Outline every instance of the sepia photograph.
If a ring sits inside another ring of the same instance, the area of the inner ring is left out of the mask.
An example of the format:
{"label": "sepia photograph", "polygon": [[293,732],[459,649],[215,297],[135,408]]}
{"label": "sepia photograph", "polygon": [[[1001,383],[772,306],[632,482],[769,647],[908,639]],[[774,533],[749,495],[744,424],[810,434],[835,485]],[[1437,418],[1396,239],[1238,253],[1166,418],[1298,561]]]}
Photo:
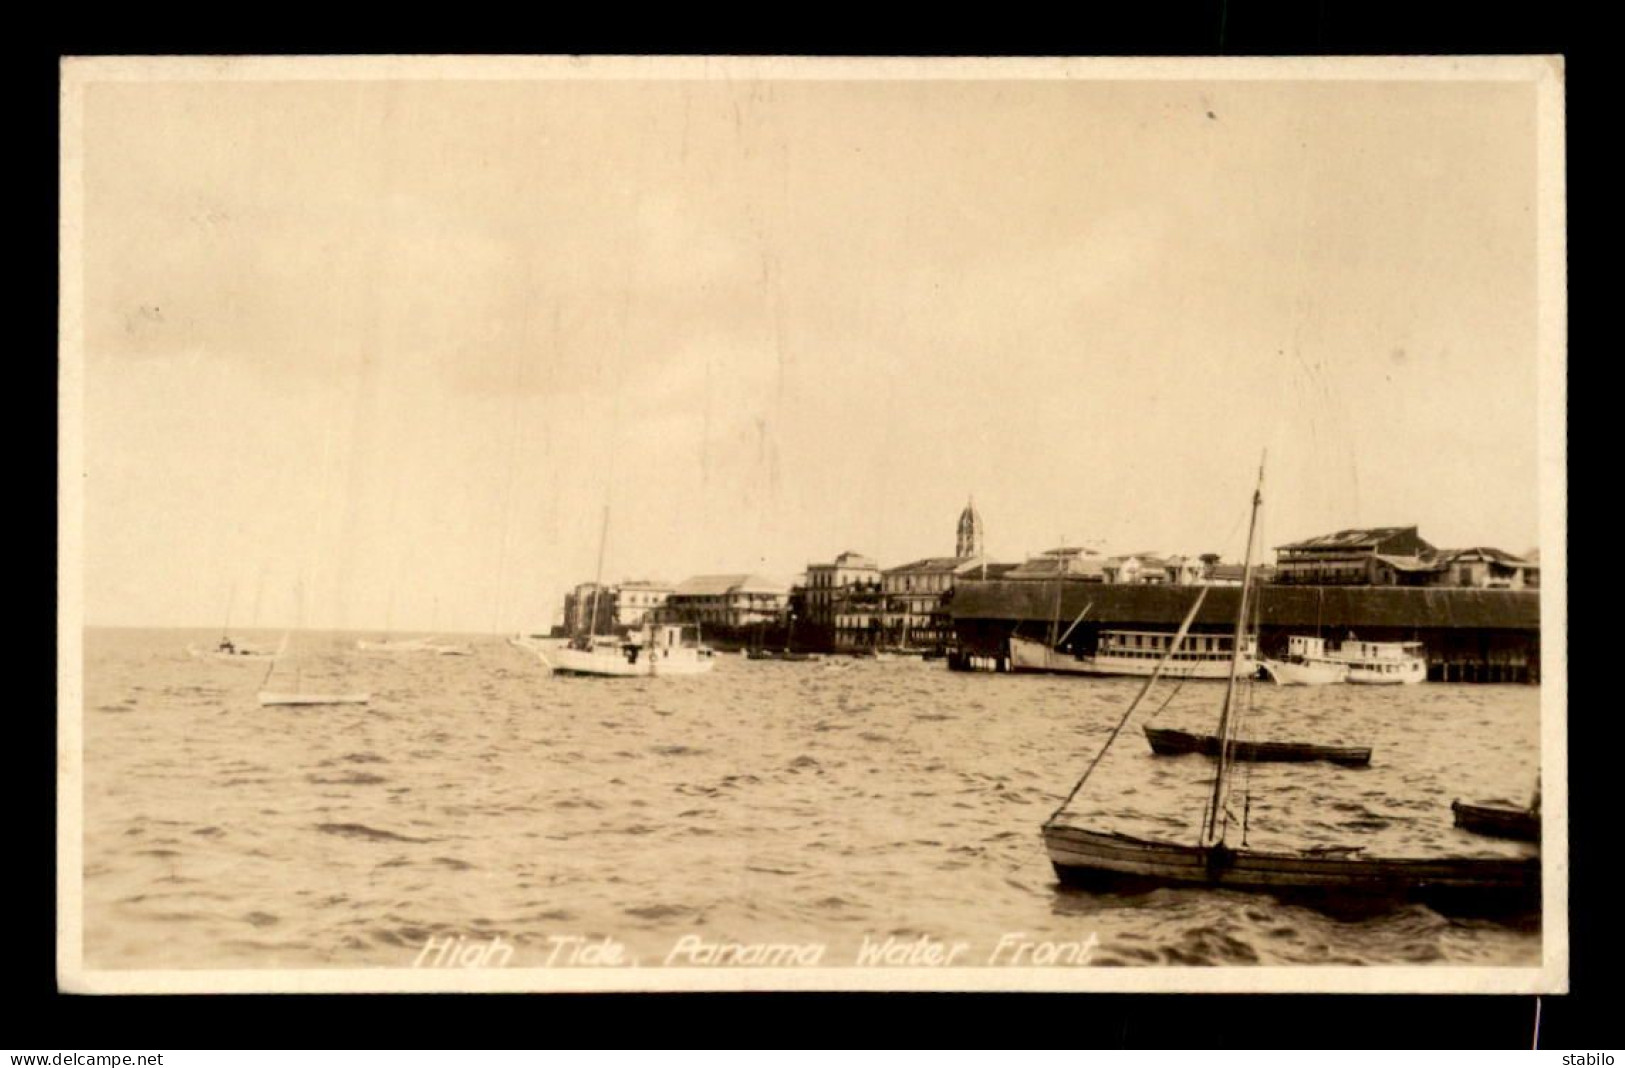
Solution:
{"label": "sepia photograph", "polygon": [[58,978],[64,991],[1172,991],[1559,993],[1569,988],[1564,61],[1555,56],[1188,59],[251,56],[68,58],[61,63]]}

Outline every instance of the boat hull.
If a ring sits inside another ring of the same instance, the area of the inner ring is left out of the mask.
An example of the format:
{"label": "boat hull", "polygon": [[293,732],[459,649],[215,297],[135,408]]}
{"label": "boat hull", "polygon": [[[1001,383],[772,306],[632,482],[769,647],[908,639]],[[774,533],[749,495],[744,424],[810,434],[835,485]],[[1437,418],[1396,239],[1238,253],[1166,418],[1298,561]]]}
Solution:
{"label": "boat hull", "polygon": [[612,652],[559,648],[544,657],[556,674],[595,677],[624,677],[685,676],[705,674],[714,668],[714,659],[708,656],[681,655],[685,650],[673,650],[670,655],[657,649],[652,656],[646,651],[641,651],[634,659],[617,650]]}
{"label": "boat hull", "polygon": [[394,652],[405,652],[426,651],[431,648],[430,639],[404,639],[395,641],[385,641],[357,640],[356,645],[357,649],[363,651]]}
{"label": "boat hull", "polygon": [[1260,663],[1265,675],[1280,686],[1305,686],[1339,684],[1348,681],[1349,669],[1347,665],[1324,661],[1302,663],[1264,659]]}
{"label": "boat hull", "polygon": [[[1009,639],[1011,671],[1106,676],[1149,677],[1157,670],[1159,659],[1122,656],[1077,656],[1056,651],[1043,643],[1013,635]],[[1224,680],[1230,676],[1231,662],[1228,656],[1218,658],[1182,659],[1176,655],[1164,664],[1160,673],[1163,678]],[[1258,660],[1244,654],[1236,664],[1237,677],[1244,678],[1254,675],[1258,669]]]}
{"label": "boat hull", "polygon": [[[1417,684],[1426,681],[1426,662],[1421,660],[1413,660],[1390,665],[1350,665],[1346,681],[1351,684],[1392,686]],[[1389,666],[1395,670],[1389,671]]]}
{"label": "boat hull", "polygon": [[1089,886],[1123,881],[1287,894],[1301,893],[1373,898],[1420,898],[1454,906],[1522,909],[1539,907],[1540,867],[1538,856],[1510,857],[1379,858],[1354,856],[1352,852],[1271,852],[1185,845],[1052,824],[1044,828],[1045,845],[1057,876],[1066,885]]}
{"label": "boat hull", "polygon": [[188,645],[188,651],[192,658],[234,663],[255,662],[261,663],[273,660],[278,656],[274,651],[244,650],[229,653],[218,650],[207,650]]}
{"label": "boat hull", "polygon": [[1524,841],[1539,842],[1541,834],[1541,824],[1539,814],[1527,808],[1501,802],[1468,803],[1457,800],[1451,804],[1455,825],[1464,830],[1480,835]]}
{"label": "boat hull", "polygon": [[[1372,753],[1369,747],[1330,746],[1308,743],[1258,741],[1242,741],[1234,742],[1231,751],[1234,759],[1251,762],[1302,762],[1325,761],[1344,766],[1356,767],[1369,765]],[[1179,730],[1145,727],[1144,732],[1154,752],[1163,755],[1182,755],[1196,753],[1211,757],[1219,756],[1220,742],[1216,736],[1194,734]]]}

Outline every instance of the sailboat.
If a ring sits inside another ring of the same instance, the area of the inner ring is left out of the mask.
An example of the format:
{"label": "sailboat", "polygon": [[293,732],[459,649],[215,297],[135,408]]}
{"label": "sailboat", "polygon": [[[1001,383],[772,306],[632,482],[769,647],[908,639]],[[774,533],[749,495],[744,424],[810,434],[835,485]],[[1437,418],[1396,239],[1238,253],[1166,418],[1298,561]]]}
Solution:
{"label": "sailboat", "polygon": [[[370,694],[365,692],[317,692],[304,690],[302,684],[302,672],[296,671],[295,689],[290,691],[274,691],[263,689],[256,695],[260,706],[313,706],[355,704],[366,704],[370,702]],[[276,661],[273,661],[261,686],[268,684],[276,669]],[[288,640],[285,635],[283,642],[283,650],[288,646]]]}
{"label": "sailboat", "polygon": [[591,594],[589,616],[585,632],[575,634],[567,644],[546,654],[537,648],[537,655],[555,674],[600,677],[645,677],[707,674],[714,666],[713,651],[699,642],[697,627],[673,623],[646,623],[623,637],[597,634],[604,554],[607,537],[609,513],[607,505],[603,515],[597,573]]}
{"label": "sailboat", "polygon": [[[201,648],[194,644],[187,644],[187,651],[193,658],[237,663],[262,662],[274,659],[281,651],[252,647],[232,640],[230,636],[230,621],[235,592],[235,585],[229,594],[225,620],[219,642],[212,648]],[[254,610],[257,616],[258,608],[257,602]]]}
{"label": "sailboat", "polygon": [[[440,655],[470,655],[472,651],[466,644],[441,642],[434,636],[406,639],[388,639],[389,628],[386,622],[386,636],[373,640],[362,639],[356,642],[356,648],[364,652],[409,653],[425,652]],[[393,594],[391,594],[388,615],[393,618]]]}
{"label": "sailboat", "polygon": [[[1216,729],[1221,747],[1198,841],[1180,842],[1138,836],[1080,825],[1066,811],[1157,677],[1156,672],[1127,709],[1103,747],[1041,830],[1054,871],[1063,884],[1086,886],[1132,882],[1161,886],[1185,886],[1286,894],[1329,895],[1336,898],[1423,899],[1439,905],[1522,910],[1537,906],[1541,887],[1538,851],[1519,856],[1376,857],[1363,855],[1363,847],[1324,847],[1291,851],[1263,851],[1246,847],[1246,805],[1238,821],[1231,803],[1240,715],[1234,700],[1252,583],[1254,540],[1263,487],[1262,463],[1253,502],[1229,677]],[[1194,609],[1172,644],[1177,647],[1195,615]],[[1229,837],[1239,822],[1241,845],[1230,845]]]}
{"label": "sailboat", "polygon": [[[288,650],[292,631],[285,633],[275,658],[268,669],[257,697],[260,706],[313,706],[370,703],[370,694],[363,692],[326,692],[306,691],[303,687],[303,673],[296,663],[295,672],[295,689],[285,691],[265,689]],[[300,583],[298,598],[298,619],[303,620],[303,587]]]}

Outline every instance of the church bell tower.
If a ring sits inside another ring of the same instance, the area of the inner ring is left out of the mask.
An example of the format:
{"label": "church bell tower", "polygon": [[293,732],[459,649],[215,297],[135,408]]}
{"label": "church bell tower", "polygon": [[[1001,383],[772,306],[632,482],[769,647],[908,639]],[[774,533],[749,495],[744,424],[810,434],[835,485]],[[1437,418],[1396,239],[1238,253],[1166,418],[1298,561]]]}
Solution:
{"label": "church bell tower", "polygon": [[975,509],[972,498],[959,517],[957,528],[956,551],[955,555],[961,559],[979,557],[983,550],[983,526],[981,518]]}

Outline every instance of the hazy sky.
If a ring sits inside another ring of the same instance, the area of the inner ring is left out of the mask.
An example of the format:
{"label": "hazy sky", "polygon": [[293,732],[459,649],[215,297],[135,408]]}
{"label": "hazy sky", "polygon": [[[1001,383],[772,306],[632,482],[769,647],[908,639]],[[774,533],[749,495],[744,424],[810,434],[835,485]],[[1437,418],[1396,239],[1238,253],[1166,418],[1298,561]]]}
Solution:
{"label": "hazy sky", "polygon": [[713,81],[162,82],[88,85],[83,108],[86,620],[94,624],[220,624],[230,601],[233,624],[502,631],[548,624],[567,585],[594,575],[603,509],[609,507],[606,580],[749,570],[786,578],[850,548],[890,565],[951,552],[958,511],[973,494],[995,559],[1017,560],[1066,538],[1112,549],[1242,553],[1248,493],[1267,446],[1265,540],[1269,545],[1345,527],[1413,523],[1437,546],[1488,544],[1519,552],[1538,544],[1535,89],[1527,82]]}

